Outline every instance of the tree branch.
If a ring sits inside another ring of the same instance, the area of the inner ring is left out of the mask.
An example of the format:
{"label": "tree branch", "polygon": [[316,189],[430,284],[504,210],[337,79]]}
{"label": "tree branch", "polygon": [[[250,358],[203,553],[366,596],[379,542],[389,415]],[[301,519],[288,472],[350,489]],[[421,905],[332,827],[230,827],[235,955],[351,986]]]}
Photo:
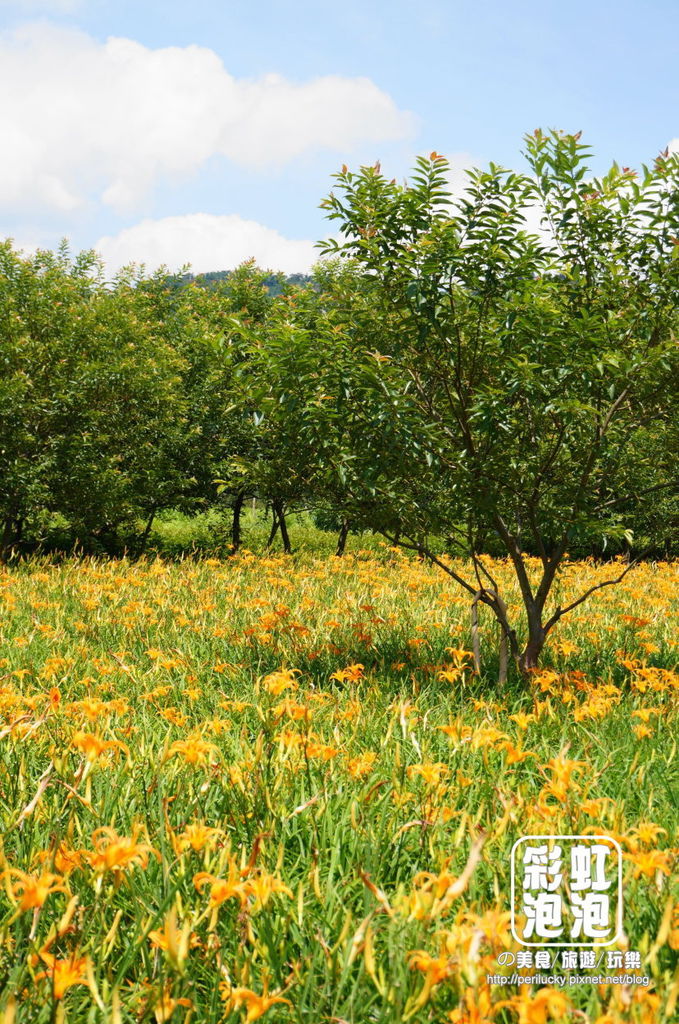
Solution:
{"label": "tree branch", "polygon": [[544,629],[546,635],[561,618],[584,602],[587,598],[600,589],[620,583],[625,576],[648,554],[654,549],[650,545],[636,557],[625,569],[619,576],[614,579],[606,580],[592,586],[583,594],[569,605],[562,609],[558,607],[554,613],[547,622]]}
{"label": "tree branch", "polygon": [[409,550],[413,550],[426,557],[454,579],[456,582],[473,595],[477,593],[477,588],[462,578],[443,562],[421,542],[414,542],[410,537],[410,543],[390,535],[383,528],[377,531],[394,545],[402,547]]}

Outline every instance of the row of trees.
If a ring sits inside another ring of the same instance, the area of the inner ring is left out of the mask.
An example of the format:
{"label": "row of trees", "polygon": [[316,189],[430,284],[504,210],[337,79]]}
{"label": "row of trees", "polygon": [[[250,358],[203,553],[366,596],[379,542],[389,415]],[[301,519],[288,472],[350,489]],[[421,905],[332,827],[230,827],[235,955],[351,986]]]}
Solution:
{"label": "row of trees", "polygon": [[[638,175],[616,165],[602,179],[591,178],[579,136],[537,132],[526,139],[527,175],[496,168],[472,172],[462,197],[448,195],[446,161],[436,154],[419,159],[410,181],[401,186],[383,176],[379,166],[341,171],[324,205],[341,230],[309,284],[269,287],[265,275],[250,264],[210,287],[130,271],[106,286],[92,253],[72,261],[65,250],[22,259],[7,242],[0,250],[0,508],[4,554],[39,534],[58,512],[81,542],[113,536],[141,521],[139,548],[158,510],[199,509],[217,501],[233,505],[233,547],[238,547],[242,502],[253,494],[269,502],[287,545],[285,510],[312,506],[342,529],[369,527],[435,561],[495,616],[521,669],[535,666],[547,636],[568,609],[545,610],[566,553],[629,546],[669,552],[676,546],[678,441],[679,158],[663,154]],[[514,568],[526,610],[523,627],[508,621],[505,603],[482,555],[490,550],[507,555]],[[446,551],[467,556],[470,574],[462,577],[441,556]],[[542,230],[530,233],[525,218],[531,209],[542,214]],[[529,573],[528,554],[541,560],[538,580]]]}
{"label": "row of trees", "polygon": [[163,272],[149,278],[131,270],[107,287],[93,252],[71,260],[65,247],[23,259],[8,241],[0,247],[0,500],[3,554],[43,538],[57,515],[69,524],[70,537],[86,550],[93,545],[115,548],[118,537],[131,535],[141,522],[140,546],[156,513],[167,508],[198,510],[217,500],[216,478],[238,476],[237,461],[253,459],[257,434],[238,365],[247,359],[250,332],[265,320],[273,304],[261,273],[248,264],[216,290],[191,284],[179,289]]}

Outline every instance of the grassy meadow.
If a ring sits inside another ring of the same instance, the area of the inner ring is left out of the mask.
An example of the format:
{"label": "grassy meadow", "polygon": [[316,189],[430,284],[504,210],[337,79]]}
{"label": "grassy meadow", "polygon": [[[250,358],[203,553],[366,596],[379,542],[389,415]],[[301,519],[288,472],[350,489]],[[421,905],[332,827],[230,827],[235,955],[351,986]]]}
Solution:
{"label": "grassy meadow", "polygon": [[[438,569],[385,547],[362,550],[344,556],[240,554],[232,559],[29,561],[0,570],[0,802],[2,833],[0,907],[0,1019],[6,1024],[251,1021],[350,1024],[386,1022],[660,1024],[676,1019],[679,991],[677,696],[679,565],[646,563],[564,619],[529,686],[515,680],[497,690],[497,628],[482,619],[482,677],[472,672],[469,602]],[[509,929],[510,849],[520,836],[534,834],[585,834],[599,831],[618,839],[624,851],[625,938],[618,948],[640,951],[648,986],[509,987],[487,984],[501,952],[518,949]],[[611,567],[569,562],[554,601],[609,575]],[[508,587],[510,613],[520,607],[507,566],[497,560],[492,569]]]}

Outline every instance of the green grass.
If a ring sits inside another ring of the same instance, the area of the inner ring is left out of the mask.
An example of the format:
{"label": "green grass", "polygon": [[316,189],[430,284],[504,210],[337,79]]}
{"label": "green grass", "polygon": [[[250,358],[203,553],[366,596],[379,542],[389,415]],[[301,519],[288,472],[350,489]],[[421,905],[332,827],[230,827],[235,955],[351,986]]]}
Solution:
{"label": "green grass", "polygon": [[[18,1023],[242,1020],[261,992],[282,993],[263,1018],[269,1022],[473,1021],[460,1007],[491,999],[494,1021],[538,1021],[538,993],[485,985],[501,951],[515,946],[508,933],[510,849],[521,835],[604,831],[625,847],[625,932],[652,983],[625,1009],[621,989],[568,988],[572,1010],[553,1003],[554,1020],[669,1021],[677,959],[679,920],[671,924],[679,798],[676,751],[676,566],[645,567],[568,626],[549,656],[554,671],[496,692],[493,628],[483,624],[484,678],[473,677],[468,658],[446,649],[468,646],[469,606],[434,569],[382,550],[345,559],[243,555],[230,560],[25,563],[0,574],[4,608],[0,654],[0,790],[5,868],[33,875],[48,869],[65,882],[38,911],[20,908],[19,875],[6,873],[0,907],[0,1011],[16,999]],[[486,840],[467,887],[437,908],[418,874],[461,876],[477,837]],[[99,870],[96,830],[104,827],[139,844],[138,859],[119,870]],[[83,959],[82,981],[57,999],[49,956]],[[209,882],[200,888],[200,873],[228,880],[230,866],[243,895],[227,899],[212,914]],[[191,822],[220,830],[202,850],[181,849],[179,836]],[[269,879],[286,888],[261,905],[254,892]],[[150,936],[175,927],[175,947],[163,952]],[[568,586],[581,586],[596,569],[575,563]],[[427,988],[426,954],[440,963],[441,979]],[[650,842],[634,832],[643,822],[658,827]],[[638,735],[642,709],[651,709],[646,736]],[[644,853],[660,853],[659,864],[646,871]],[[536,716],[522,724],[509,716],[522,711]],[[117,743],[95,755],[94,742]],[[411,965],[411,952],[422,951],[419,968]],[[507,567],[494,567],[510,587]]]}

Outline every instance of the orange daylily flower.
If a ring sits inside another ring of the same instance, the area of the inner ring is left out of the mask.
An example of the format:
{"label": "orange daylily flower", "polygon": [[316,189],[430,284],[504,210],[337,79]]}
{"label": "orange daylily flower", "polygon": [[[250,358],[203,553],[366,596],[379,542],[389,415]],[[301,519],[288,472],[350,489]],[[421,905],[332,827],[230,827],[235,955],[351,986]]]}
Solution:
{"label": "orange daylily flower", "polygon": [[165,917],[162,929],[150,931],[148,937],[153,947],[161,950],[166,953],[171,962],[178,970],[182,971],[184,963],[188,955],[190,935],[190,921],[185,921],[179,928],[176,909],[172,907]]}
{"label": "orange daylily flower", "polygon": [[153,1010],[157,1024],[164,1024],[170,1019],[174,1012],[179,1007],[189,1008],[193,1005],[190,1000],[186,998],[173,998],[166,989],[155,1004]]}
{"label": "orange daylily flower", "polygon": [[298,689],[298,684],[294,675],[299,674],[299,670],[282,670],[268,674],[262,681],[262,685],[267,692],[275,696],[279,696],[283,692],[288,689]]}
{"label": "orange daylily flower", "polygon": [[408,961],[409,967],[420,971],[426,975],[432,987],[454,974],[456,969],[456,960],[452,957],[445,956],[433,957],[427,952],[423,950],[410,952]]}
{"label": "orange daylily flower", "polygon": [[232,1009],[246,1008],[245,1023],[249,1024],[261,1017],[275,1004],[283,1004],[292,1005],[290,1001],[278,994],[269,995],[265,986],[261,995],[246,987],[235,987],[228,991],[228,1001]]}
{"label": "orange daylily flower", "polygon": [[[38,875],[28,874],[18,869],[7,868],[3,874],[9,885],[13,898],[19,899],[18,910],[23,911],[42,907],[50,894],[56,892],[68,893],[68,888],[62,876],[48,872],[44,872]],[[17,878],[15,882],[9,881],[13,877]]]}
{"label": "orange daylily flower", "polygon": [[190,764],[199,765],[205,764],[209,756],[218,749],[214,744],[204,740],[199,734],[193,734],[185,740],[179,740],[174,742],[170,747],[168,753],[168,757],[178,755],[182,757],[186,763]]}
{"label": "orange daylily flower", "polygon": [[477,990],[468,987],[464,993],[463,1000],[458,1007],[448,1013],[448,1018],[452,1024],[494,1024],[493,1009],[490,992],[487,987]]}
{"label": "orange daylily flower", "polygon": [[438,785],[444,777],[448,775],[450,770],[447,764],[439,762],[433,763],[429,762],[410,766],[407,770],[408,777],[412,779],[413,777],[418,776],[422,778],[427,785]]}
{"label": "orange daylily flower", "polygon": [[177,846],[180,851],[190,848],[197,852],[201,851],[205,846],[214,844],[224,833],[222,829],[207,826],[201,823],[189,823],[184,829],[177,838]]}
{"label": "orange daylily flower", "polygon": [[150,852],[160,861],[159,853],[150,845],[145,843],[137,843],[138,828],[134,830],[134,834],[130,837],[118,835],[112,827],[102,827],[95,830],[92,835],[93,844],[95,848],[93,852],[84,854],[94,872],[101,874],[111,870],[116,876],[134,865],[146,868],[148,862],[148,856]]}
{"label": "orange daylily flower", "polygon": [[83,731],[76,731],[71,738],[71,746],[78,750],[85,755],[88,761],[93,762],[106,753],[121,750],[129,754],[129,751],[125,744],[118,740],[105,740],[96,734]]}
{"label": "orange daylily flower", "polygon": [[669,851],[661,850],[646,851],[624,855],[634,864],[633,878],[638,878],[644,875],[649,877],[653,877],[658,873],[669,877],[671,873],[670,867],[672,860],[672,856]]}
{"label": "orange daylily flower", "polygon": [[206,885],[210,885],[210,892],[209,907],[214,910],[230,899],[238,899],[242,906],[246,905],[249,891],[247,883],[242,880],[240,871],[232,857],[229,862],[229,872],[227,878],[221,878],[206,872],[197,873],[193,879],[194,886],[200,892]]}
{"label": "orange daylily flower", "polygon": [[533,993],[529,986],[522,985],[518,996],[497,1003],[495,1009],[508,1007],[518,1012],[518,1024],[546,1024],[550,1021],[558,1021],[564,1019],[569,1010],[570,1002],[567,996],[557,989],[544,987]]}
{"label": "orange daylily flower", "polygon": [[254,897],[253,909],[256,910],[267,905],[272,895],[280,893],[292,898],[293,894],[290,888],[273,875],[261,870],[257,875],[247,881],[247,886],[248,894]]}
{"label": "orange daylily flower", "polygon": [[69,988],[78,985],[84,985],[91,987],[90,977],[92,968],[91,960],[87,957],[78,957],[74,955],[67,959],[59,959],[44,950],[39,953],[40,957],[47,966],[48,970],[40,972],[34,977],[36,981],[46,978],[50,980],[54,998],[58,1000],[62,999]]}
{"label": "orange daylily flower", "polygon": [[364,665],[360,663],[356,663],[348,666],[331,674],[330,679],[342,682],[349,682],[354,683],[360,681],[364,678]]}
{"label": "orange daylily flower", "polygon": [[506,760],[508,765],[520,763],[532,757],[538,757],[533,751],[524,751],[509,741],[504,741],[499,745],[500,749],[504,750],[506,754]]}

